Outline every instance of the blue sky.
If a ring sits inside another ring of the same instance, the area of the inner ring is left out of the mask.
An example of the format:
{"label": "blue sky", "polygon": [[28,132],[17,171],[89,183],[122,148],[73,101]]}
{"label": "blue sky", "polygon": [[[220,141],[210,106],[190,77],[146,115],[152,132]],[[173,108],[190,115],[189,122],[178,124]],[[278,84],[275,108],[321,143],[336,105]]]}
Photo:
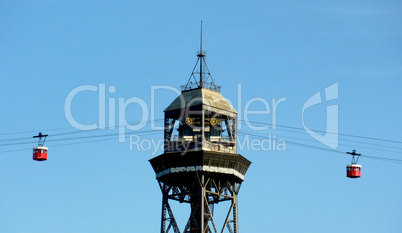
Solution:
{"label": "blue sky", "polygon": [[[106,86],[106,100],[115,103],[115,112],[106,101],[106,120],[110,111],[119,125],[119,99],[139,98],[145,102],[149,109],[133,104],[124,109],[127,122],[137,122],[146,114],[147,125],[139,131],[126,131],[127,135],[139,135],[143,141],[157,141],[163,138],[162,132],[150,131],[151,107],[154,98],[154,120],[163,119],[163,111],[176,96],[174,92],[160,89],[152,96],[151,87],[167,85],[176,88],[187,82],[195,62],[200,40],[200,20],[204,22],[204,48],[207,52],[207,63],[216,83],[222,86],[222,95],[228,98],[244,119],[245,104],[257,97],[269,102],[271,114],[251,115],[248,120],[269,124],[273,123],[272,100],[286,99],[277,107],[276,118],[277,129],[255,132],[242,121],[238,139],[244,141],[247,134],[272,135],[286,142],[286,150],[261,150],[244,147],[238,152],[252,161],[239,195],[240,232],[400,232],[402,211],[402,164],[364,157],[358,161],[362,166],[362,178],[354,180],[345,178],[345,166],[351,158],[341,153],[355,149],[364,155],[401,160],[402,72],[402,3],[398,1],[280,1],[217,2],[213,1],[0,1],[0,64],[2,120],[0,124],[0,176],[0,232],[158,232],[160,227],[161,193],[148,160],[159,154],[150,149],[130,150],[129,140],[119,143],[117,128],[82,132],[71,125],[65,114],[65,99],[73,89],[88,85],[98,88],[96,92],[86,91],[77,94],[70,106],[74,119],[83,124],[99,123],[99,87]],[[302,129],[302,109],[307,100],[319,91],[324,100],[325,88],[338,83],[338,98],[315,105],[304,112],[304,124],[314,130],[326,130],[327,106],[338,105],[339,146],[335,150],[315,140],[306,131],[278,127],[282,125]],[[40,131],[48,134],[49,159],[45,162],[33,162],[31,149],[37,143],[31,137]],[[182,229],[189,213],[188,207],[172,204]],[[264,103],[256,101],[250,104],[249,110],[264,111]],[[361,136],[396,141],[400,143],[365,139]],[[107,91],[111,85],[116,89],[113,93]],[[294,142],[314,147],[296,146]]]}

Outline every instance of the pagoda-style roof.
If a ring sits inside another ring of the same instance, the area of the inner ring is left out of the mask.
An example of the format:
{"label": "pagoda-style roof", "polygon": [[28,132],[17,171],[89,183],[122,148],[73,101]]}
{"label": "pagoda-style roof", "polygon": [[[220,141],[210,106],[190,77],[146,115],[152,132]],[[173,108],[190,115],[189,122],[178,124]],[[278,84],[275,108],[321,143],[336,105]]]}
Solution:
{"label": "pagoda-style roof", "polygon": [[220,92],[206,88],[191,89],[193,90],[183,91],[163,112],[168,112],[181,109],[193,107],[198,106],[205,106],[218,110],[222,110],[232,114],[237,114],[237,112],[227,100],[222,96]]}

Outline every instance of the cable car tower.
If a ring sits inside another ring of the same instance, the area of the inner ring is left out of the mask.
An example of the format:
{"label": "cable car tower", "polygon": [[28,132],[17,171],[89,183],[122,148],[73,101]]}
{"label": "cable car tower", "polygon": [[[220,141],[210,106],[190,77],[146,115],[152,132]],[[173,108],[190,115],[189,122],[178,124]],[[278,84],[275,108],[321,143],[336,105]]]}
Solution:
{"label": "cable car tower", "polygon": [[[199,233],[222,232],[238,233],[238,204],[237,197],[246,172],[251,162],[237,153],[236,141],[237,119],[237,112],[225,99],[220,92],[220,88],[215,85],[205,61],[206,52],[202,50],[202,21],[201,23],[201,48],[197,55],[197,62],[186,85],[182,86],[182,92],[164,111],[164,138],[165,142],[164,153],[150,160],[162,193],[162,200],[161,233],[172,232],[177,233],[181,232],[170,207],[169,201],[176,201],[189,204],[191,209],[190,215],[182,233]],[[222,202],[230,202],[224,222],[219,225],[214,221],[214,206]],[[199,71],[195,70],[199,64]]]}

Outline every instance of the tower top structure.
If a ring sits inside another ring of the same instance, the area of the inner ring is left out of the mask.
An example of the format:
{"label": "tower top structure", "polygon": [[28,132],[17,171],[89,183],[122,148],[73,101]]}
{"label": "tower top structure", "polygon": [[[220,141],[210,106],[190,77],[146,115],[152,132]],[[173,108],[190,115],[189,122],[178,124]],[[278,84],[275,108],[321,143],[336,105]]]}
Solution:
{"label": "tower top structure", "polygon": [[[196,52],[198,57],[197,61],[189,78],[187,83],[181,87],[182,91],[185,91],[200,88],[207,88],[216,91],[220,92],[220,86],[216,86],[206,63],[206,52],[203,48],[203,24],[201,20],[200,46],[200,50]],[[197,78],[198,75],[198,80]]]}
{"label": "tower top structure", "polygon": [[246,172],[251,162],[237,152],[237,139],[236,135],[237,129],[237,112],[227,100],[220,94],[220,87],[216,86],[205,61],[206,53],[203,49],[202,26],[201,21],[201,38],[200,49],[197,53],[197,62],[186,85],[182,86],[182,92],[164,111],[164,153],[150,160],[163,195],[162,200],[161,233],[167,233],[171,230],[175,233],[181,233],[178,226],[168,200],[190,204],[191,212],[184,229],[185,233],[219,233],[214,217],[214,206],[221,202],[230,201],[230,207],[222,224],[219,232],[224,233],[226,228],[230,233],[238,233],[238,211],[237,197],[241,184],[244,180]]}

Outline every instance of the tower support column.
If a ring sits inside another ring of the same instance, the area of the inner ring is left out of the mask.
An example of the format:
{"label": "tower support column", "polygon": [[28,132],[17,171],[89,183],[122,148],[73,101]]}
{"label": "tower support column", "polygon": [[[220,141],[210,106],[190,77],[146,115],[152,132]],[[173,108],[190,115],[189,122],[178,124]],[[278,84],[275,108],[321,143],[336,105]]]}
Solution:
{"label": "tower support column", "polygon": [[161,225],[161,233],[166,233],[170,231],[172,228],[174,233],[180,233],[180,231],[169,204],[169,194],[171,187],[160,182],[159,184],[162,191],[162,204]]}

